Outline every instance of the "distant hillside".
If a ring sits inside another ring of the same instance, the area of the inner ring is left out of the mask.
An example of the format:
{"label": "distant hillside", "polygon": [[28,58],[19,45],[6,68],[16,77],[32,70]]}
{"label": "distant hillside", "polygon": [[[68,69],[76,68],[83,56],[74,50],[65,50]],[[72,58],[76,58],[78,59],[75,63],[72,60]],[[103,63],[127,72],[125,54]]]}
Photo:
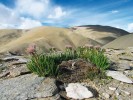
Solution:
{"label": "distant hillside", "polygon": [[123,30],[123,32],[121,29],[113,28],[109,29],[111,28],[107,26],[99,26],[95,25],[97,26],[81,26],[69,28],[50,27],[39,27],[28,30],[0,30],[0,52],[10,51],[14,50],[18,50],[25,51],[26,48],[29,44],[34,43],[38,45],[39,49],[39,50],[43,50],[47,51],[50,49],[48,48],[54,47],[58,49],[59,50],[64,50],[66,44],[67,45],[71,45],[74,47],[82,46],[86,44],[99,45],[103,46],[109,42],[110,42],[119,37],[124,35],[129,34],[129,33]]}
{"label": "distant hillside", "polygon": [[103,32],[109,32],[114,33],[118,36],[129,34],[129,32],[125,31],[125,30],[114,27],[109,26],[95,25],[83,25],[78,27],[88,27],[89,29],[93,29],[94,31]]}
{"label": "distant hillside", "polygon": [[13,29],[1,29],[0,32],[0,46],[4,45],[12,41],[13,41],[18,38],[22,36],[26,31],[27,30]]}
{"label": "distant hillside", "polygon": [[94,25],[84,25],[76,27],[75,28],[74,32],[75,32],[84,36],[87,37],[91,38],[96,41],[102,44],[103,45],[104,45],[117,38],[124,35],[130,34],[130,33],[124,30],[113,27],[108,26]]}
{"label": "distant hillside", "polygon": [[102,47],[105,48],[116,48],[116,49],[118,48],[122,48],[133,47],[133,34],[129,34],[129,35],[122,36],[109,43]]}

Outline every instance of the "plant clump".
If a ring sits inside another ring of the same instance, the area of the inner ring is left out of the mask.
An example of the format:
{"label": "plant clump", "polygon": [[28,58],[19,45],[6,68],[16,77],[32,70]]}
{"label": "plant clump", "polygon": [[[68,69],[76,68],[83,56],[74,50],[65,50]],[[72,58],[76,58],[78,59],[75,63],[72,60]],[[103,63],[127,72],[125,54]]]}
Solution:
{"label": "plant clump", "polygon": [[81,58],[86,59],[88,61],[89,61],[96,66],[102,70],[105,70],[109,68],[109,63],[108,59],[104,54],[104,50],[99,47],[92,48],[84,47],[86,48],[82,47],[78,47],[80,48],[77,48],[76,53],[77,51],[77,55]]}
{"label": "plant clump", "polygon": [[[63,75],[65,72],[62,73],[60,66],[59,65],[63,62],[61,61],[66,61],[70,60],[79,59],[79,58],[91,63],[94,67],[91,66],[90,68],[84,67],[81,69],[86,68],[87,70],[83,75],[85,74],[91,79],[98,77],[100,78],[104,78],[105,74],[105,70],[109,68],[109,63],[107,58],[104,54],[104,50],[103,50],[98,46],[92,47],[94,46],[89,45],[89,46],[80,47],[75,49],[72,48],[72,46],[66,46],[66,50],[63,52],[55,52],[55,48],[50,51],[50,53],[38,54],[37,53],[35,49],[37,47],[33,45],[31,46],[27,49],[31,56],[31,60],[27,63],[27,67],[34,73],[39,75],[40,76],[46,77],[48,76],[57,77]],[[80,66],[76,66],[75,68],[76,68],[74,72],[75,72],[75,73],[80,72]],[[74,68],[70,68],[72,72],[72,70]],[[71,66],[69,67],[74,67],[73,65]],[[77,72],[76,71],[76,69],[78,69]],[[74,76],[77,74],[73,74]],[[68,74],[67,76],[69,76]]]}
{"label": "plant clump", "polygon": [[[40,75],[38,76],[43,76],[45,77],[50,76],[54,77],[58,76],[59,72],[59,67],[58,65],[63,61],[64,61],[77,58],[77,57],[74,51],[68,50],[66,52],[58,53],[52,52],[45,54],[47,53],[41,54],[37,54],[36,52],[32,53],[34,52],[30,52],[31,55],[31,59],[27,64],[28,69],[32,71],[34,73]],[[33,49],[32,51],[34,51]]]}

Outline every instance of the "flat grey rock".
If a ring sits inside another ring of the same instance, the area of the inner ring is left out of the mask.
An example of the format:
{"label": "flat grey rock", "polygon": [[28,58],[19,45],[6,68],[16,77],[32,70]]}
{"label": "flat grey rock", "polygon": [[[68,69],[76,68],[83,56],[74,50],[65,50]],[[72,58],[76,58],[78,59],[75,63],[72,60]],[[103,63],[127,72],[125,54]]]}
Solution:
{"label": "flat grey rock", "polygon": [[6,57],[1,60],[5,61],[16,60],[20,60],[18,59],[22,56],[8,56],[10,57]]}
{"label": "flat grey rock", "polygon": [[131,56],[120,56],[119,59],[122,60],[133,61],[133,57]]}
{"label": "flat grey rock", "polygon": [[36,88],[43,80],[43,78],[41,77],[36,76],[38,75],[28,74],[26,75],[25,75],[14,78],[4,80],[0,80],[0,99],[3,100],[24,100],[29,99],[34,97],[34,93]]}
{"label": "flat grey rock", "polygon": [[2,59],[4,61],[17,60],[19,62],[23,63],[27,63],[29,61],[27,59],[22,56],[9,56]]}
{"label": "flat grey rock", "polygon": [[105,73],[107,73],[107,76],[109,76],[117,80],[127,83],[133,83],[132,80],[127,77],[122,73],[118,71],[111,71],[109,70]]}
{"label": "flat grey rock", "polygon": [[57,95],[58,93],[58,89],[56,85],[56,80],[51,78],[47,78],[45,79],[42,77],[38,77],[37,75],[31,74],[28,74],[20,76],[17,77],[4,80],[0,80],[0,100],[30,100],[34,98],[34,99],[43,98],[45,100],[45,98],[53,97],[54,98],[59,98],[59,95]]}
{"label": "flat grey rock", "polygon": [[10,64],[14,65],[25,64],[29,61],[28,60],[24,58],[20,58],[16,61],[14,61]]}
{"label": "flat grey rock", "polygon": [[129,64],[127,63],[118,63],[118,64],[111,66],[111,69],[115,70],[120,71],[130,70],[131,68]]}

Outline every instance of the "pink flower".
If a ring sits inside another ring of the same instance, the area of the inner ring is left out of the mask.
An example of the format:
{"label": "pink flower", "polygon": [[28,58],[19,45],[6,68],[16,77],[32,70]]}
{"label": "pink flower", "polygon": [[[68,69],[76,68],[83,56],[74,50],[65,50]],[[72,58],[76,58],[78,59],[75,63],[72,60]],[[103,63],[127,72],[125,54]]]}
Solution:
{"label": "pink flower", "polygon": [[29,45],[26,51],[30,54],[34,54],[36,51],[36,45],[34,44],[30,44],[32,45]]}

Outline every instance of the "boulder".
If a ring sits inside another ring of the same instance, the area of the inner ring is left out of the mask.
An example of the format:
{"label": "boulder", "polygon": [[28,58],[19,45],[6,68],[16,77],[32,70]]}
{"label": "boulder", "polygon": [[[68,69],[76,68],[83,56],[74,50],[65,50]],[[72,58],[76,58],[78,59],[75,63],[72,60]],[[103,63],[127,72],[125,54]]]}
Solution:
{"label": "boulder", "polygon": [[38,98],[42,97],[40,98],[43,98],[55,95],[58,93],[58,89],[56,85],[56,80],[52,78],[46,78],[39,86],[36,90],[34,97]]}

